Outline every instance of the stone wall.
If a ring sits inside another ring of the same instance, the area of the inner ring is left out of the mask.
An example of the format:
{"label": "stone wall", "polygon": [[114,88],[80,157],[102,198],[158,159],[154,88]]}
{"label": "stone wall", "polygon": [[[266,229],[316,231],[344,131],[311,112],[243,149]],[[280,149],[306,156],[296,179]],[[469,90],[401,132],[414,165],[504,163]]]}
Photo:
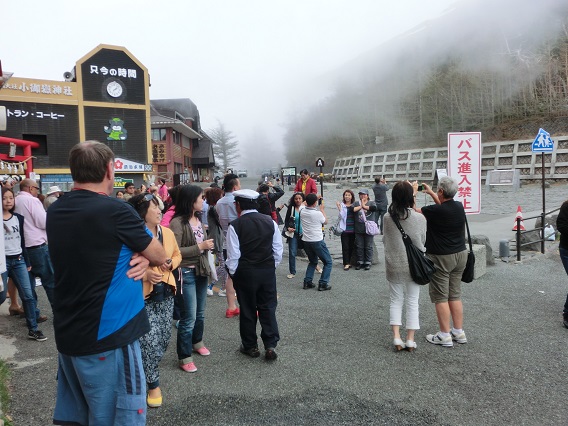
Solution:
{"label": "stone wall", "polygon": [[[433,148],[374,153],[354,156],[337,158],[332,171],[336,181],[351,181],[368,182],[373,181],[375,177],[383,175],[387,181],[406,179],[424,181],[434,181],[436,169],[447,169],[447,147]],[[482,143],[482,179],[484,183],[487,171],[498,169],[519,169],[521,181],[532,181],[542,178],[542,159],[541,154],[531,152],[533,140],[519,140],[506,142],[492,142]],[[568,136],[554,136],[555,148],[551,154],[545,154],[545,178],[551,180],[568,180]]]}

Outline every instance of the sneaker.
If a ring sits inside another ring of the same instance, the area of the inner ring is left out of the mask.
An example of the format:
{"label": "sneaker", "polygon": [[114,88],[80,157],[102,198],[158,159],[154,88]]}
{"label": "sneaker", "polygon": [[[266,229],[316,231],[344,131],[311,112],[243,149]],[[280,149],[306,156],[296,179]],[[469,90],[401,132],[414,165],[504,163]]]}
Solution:
{"label": "sneaker", "polygon": [[272,361],[276,360],[278,356],[274,348],[267,348],[265,352],[265,359],[268,361]]}
{"label": "sneaker", "polygon": [[29,330],[28,334],[28,338],[31,339],[38,341],[46,341],[47,339],[40,330]]}
{"label": "sneaker", "polygon": [[288,274],[287,277],[289,279],[291,279],[295,277],[295,274]]}
{"label": "sneaker", "polygon": [[218,295],[218,296],[222,297],[226,297],[226,290],[219,290]]}
{"label": "sneaker", "polygon": [[245,349],[243,345],[241,345],[239,349],[240,352],[253,358],[256,358],[260,356],[260,352],[258,348],[259,347],[248,348],[250,349]]}
{"label": "sneaker", "polygon": [[197,349],[193,349],[193,352],[195,352],[202,356],[208,356],[210,355],[210,351],[205,347],[204,346]]}
{"label": "sneaker", "polygon": [[193,373],[197,371],[197,369],[194,363],[192,362],[190,362],[186,364],[180,364],[180,368],[185,371],[188,372]]}
{"label": "sneaker", "polygon": [[459,334],[454,334],[452,331],[451,334],[452,340],[458,343],[463,344],[467,343],[467,339],[465,333],[466,332],[463,332]]}
{"label": "sneaker", "polygon": [[429,333],[426,337],[426,340],[432,344],[441,345],[445,347],[453,347],[453,343],[451,335],[447,337],[442,337],[439,332],[433,335]]}
{"label": "sneaker", "polygon": [[213,288],[208,288],[207,291],[207,296],[213,296],[214,294],[213,290],[211,289]]}

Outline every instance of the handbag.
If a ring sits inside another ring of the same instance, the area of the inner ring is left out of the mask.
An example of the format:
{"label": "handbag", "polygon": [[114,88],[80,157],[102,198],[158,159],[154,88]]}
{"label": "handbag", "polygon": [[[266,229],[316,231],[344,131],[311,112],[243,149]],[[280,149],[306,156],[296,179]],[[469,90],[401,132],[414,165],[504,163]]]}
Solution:
{"label": "handbag", "polygon": [[376,222],[372,221],[368,221],[364,212],[361,209],[361,214],[363,218],[363,221],[365,225],[365,230],[367,235],[373,236],[377,235],[381,232],[380,231]]}
{"label": "handbag", "polygon": [[465,283],[469,283],[473,281],[474,277],[475,257],[474,252],[473,254],[472,243],[468,223],[466,215],[465,221],[467,232],[468,237],[469,249],[466,266],[463,272],[462,276],[461,281]]}
{"label": "handbag", "polygon": [[344,231],[345,230],[341,228],[341,216],[339,215],[334,225],[332,225],[329,229],[330,233],[331,233],[336,236],[341,236],[341,235]]}
{"label": "handbag", "polygon": [[207,250],[207,257],[209,264],[211,272],[211,274],[210,274],[212,282],[217,282],[218,278],[216,270],[216,265],[215,258],[211,250]]}
{"label": "handbag", "polygon": [[401,226],[397,217],[391,216],[392,219],[401,233],[403,241],[404,242],[408,260],[410,273],[413,280],[416,284],[425,285],[429,283],[436,270],[434,263],[420,250],[413,244],[411,239],[405,232]]}

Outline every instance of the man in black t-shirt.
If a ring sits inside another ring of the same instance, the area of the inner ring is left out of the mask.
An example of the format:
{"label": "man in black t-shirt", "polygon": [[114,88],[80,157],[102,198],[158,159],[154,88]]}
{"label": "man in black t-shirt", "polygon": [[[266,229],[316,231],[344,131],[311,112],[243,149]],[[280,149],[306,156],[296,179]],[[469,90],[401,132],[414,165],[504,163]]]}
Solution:
{"label": "man in black t-shirt", "polygon": [[[453,341],[460,343],[468,343],[463,328],[463,307],[461,299],[461,278],[467,262],[467,250],[465,244],[465,213],[462,203],[452,200],[458,189],[457,180],[447,176],[440,179],[437,193],[434,193],[428,185],[424,184],[424,191],[431,196],[435,204],[416,209],[424,215],[427,221],[427,230],[425,247],[427,255],[435,263],[436,271],[429,285],[429,292],[431,300],[435,305],[440,329],[439,333],[426,335],[426,339],[431,343],[448,347],[453,347]],[[454,326],[450,329],[450,316]],[[418,185],[415,182],[415,192]]]}
{"label": "man in black t-shirt", "polygon": [[69,153],[70,170],[74,181],[74,188],[51,206],[47,214],[47,231],[50,252],[55,274],[55,285],[53,310],[55,338],[59,356],[57,400],[54,412],[54,424],[91,424],[144,425],[146,417],[146,381],[144,376],[138,338],[150,330],[144,305],[141,280],[149,264],[162,266],[166,261],[166,255],[159,241],[151,237],[142,220],[130,205],[110,196],[114,185],[114,154],[107,145],[94,141],[88,141],[74,146]]}

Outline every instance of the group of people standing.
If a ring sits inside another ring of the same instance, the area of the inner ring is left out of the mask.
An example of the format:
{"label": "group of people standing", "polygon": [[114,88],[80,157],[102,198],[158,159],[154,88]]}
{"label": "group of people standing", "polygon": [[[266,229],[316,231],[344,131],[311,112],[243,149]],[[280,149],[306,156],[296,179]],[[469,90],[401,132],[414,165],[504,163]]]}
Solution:
{"label": "group of people standing", "polygon": [[[239,316],[240,352],[253,358],[260,356],[256,326],[260,321],[265,360],[277,360],[276,348],[280,338],[277,320],[276,269],[282,259],[282,238],[276,218],[259,212],[263,192],[241,189],[237,175],[224,175],[223,192],[218,188],[204,189],[195,185],[182,185],[169,189],[170,205],[163,213],[159,197],[149,191],[131,195],[126,203],[111,197],[114,181],[114,155],[108,146],[92,140],[75,145],[68,158],[75,187],[50,206],[43,223],[46,240],[26,236],[21,216],[13,213],[13,192],[3,189],[4,229],[10,229],[14,241],[6,241],[9,275],[16,280],[29,268],[40,277],[40,268],[34,271],[32,251],[44,248],[53,263],[51,283],[47,275],[42,276],[54,316],[53,324],[59,359],[57,399],[53,424],[145,424],[146,408],[162,406],[159,365],[170,341],[175,310],[179,319],[176,348],[180,370],[191,373],[198,371],[193,355],[209,356],[211,352],[204,343],[204,322],[208,287],[214,276],[223,281],[228,303],[226,317]],[[459,283],[466,257],[461,204],[452,199],[458,188],[454,180],[443,178],[436,193],[424,186],[436,204],[418,209],[414,203],[418,185],[399,181],[392,189],[392,201],[387,213],[381,200],[370,201],[368,189],[360,189],[358,202],[351,190],[345,191],[338,207],[344,219],[344,269],[369,269],[372,261],[373,240],[359,235],[365,220],[383,221],[387,277],[391,291],[391,324],[396,348],[415,349],[414,333],[418,328],[418,286],[411,281],[402,241],[391,218],[396,217],[416,245],[425,249],[438,268],[430,286],[430,297],[435,304],[441,331],[426,338],[431,343],[446,346],[465,342]],[[315,182],[304,169],[288,207],[284,227],[290,250],[290,274],[296,274],[295,253],[301,243],[309,260],[302,288],[312,288],[318,261],[324,263],[317,290],[328,291],[333,262],[324,240],[322,227],[327,223],[323,200],[317,193]],[[28,328],[36,334],[39,317],[33,293],[24,300]],[[406,342],[400,336],[405,290],[407,303]],[[19,185],[26,194],[38,189],[33,180]],[[207,227],[203,223],[204,199],[208,200]],[[211,262],[211,252],[217,256],[220,270]]]}
{"label": "group of people standing", "polygon": [[[374,245],[373,238],[366,229],[365,221],[376,221],[383,237],[386,273],[390,294],[390,323],[393,334],[393,345],[398,350],[406,349],[412,351],[416,348],[415,331],[420,329],[418,307],[420,286],[412,280],[405,246],[397,223],[420,251],[425,252],[435,265],[436,271],[429,285],[430,300],[434,303],[440,330],[436,333],[426,335],[427,342],[451,348],[455,342],[465,344],[467,339],[463,330],[463,307],[461,299],[461,277],[466,265],[467,253],[465,242],[465,212],[462,204],[453,199],[458,189],[457,182],[448,176],[440,179],[436,193],[426,184],[422,184],[422,191],[431,196],[434,204],[420,208],[415,205],[419,186],[417,182],[399,181],[392,188],[392,201],[389,206],[386,195],[389,187],[383,177],[377,177],[373,189],[375,200],[370,200],[368,190],[364,188],[358,190],[358,202],[353,191],[348,189],[343,192],[341,202],[336,203],[339,214],[338,226],[341,230],[341,240],[343,268],[347,272],[354,264],[356,269],[370,270],[372,261]],[[300,233],[289,234],[288,242],[290,249],[290,272],[295,271],[295,258],[298,244],[302,243],[306,247],[305,239],[306,229],[304,216],[309,217],[309,202],[303,203],[303,194],[295,193],[290,201],[291,207],[286,217],[294,218],[286,230],[293,230],[292,222]],[[401,338],[402,312],[406,301],[406,342]],[[309,264],[304,287],[310,288],[310,268]]]}

